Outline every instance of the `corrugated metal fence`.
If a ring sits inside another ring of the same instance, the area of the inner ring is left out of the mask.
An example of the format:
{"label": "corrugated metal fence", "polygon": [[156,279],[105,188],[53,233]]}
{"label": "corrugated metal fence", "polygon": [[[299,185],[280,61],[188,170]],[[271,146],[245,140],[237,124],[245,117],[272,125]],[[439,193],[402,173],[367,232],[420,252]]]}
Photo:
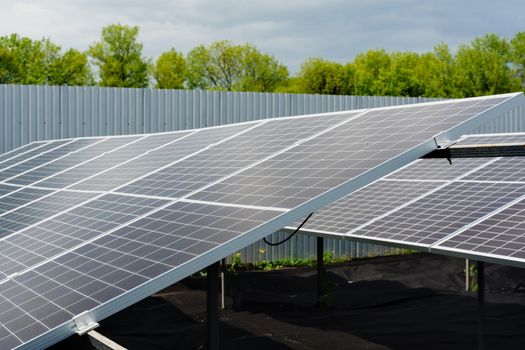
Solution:
{"label": "corrugated metal fence", "polygon": [[[276,117],[395,105],[431,101],[437,99],[401,97],[314,95],[298,94],[284,94],[187,90],[125,89],[119,88],[0,85],[0,125],[1,131],[0,154],[36,140],[52,139],[87,136],[115,135],[179,130]],[[315,251],[315,237],[298,234],[288,242],[277,247],[269,247],[261,241],[241,250],[241,259],[246,262],[292,258],[297,259],[314,257]],[[362,257],[398,253],[398,249],[335,239],[325,239],[325,247],[336,257]],[[521,108],[500,118],[492,124],[477,130],[478,132],[525,131],[525,111]],[[272,240],[281,240],[286,233],[278,232],[273,235]]]}

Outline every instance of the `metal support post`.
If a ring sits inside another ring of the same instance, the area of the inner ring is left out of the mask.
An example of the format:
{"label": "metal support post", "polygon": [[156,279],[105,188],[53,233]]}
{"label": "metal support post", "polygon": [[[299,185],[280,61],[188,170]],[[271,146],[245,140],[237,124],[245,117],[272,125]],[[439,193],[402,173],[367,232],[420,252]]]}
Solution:
{"label": "metal support post", "polygon": [[221,309],[226,309],[225,300],[225,275],[226,263],[226,259],[222,259],[221,262],[220,277],[221,287],[220,285],[221,291]]}
{"label": "metal support post", "polygon": [[485,312],[484,308],[485,294],[485,289],[484,266],[484,262],[478,261],[477,264],[477,281],[478,289],[477,293],[478,301],[478,350],[485,350]]}
{"label": "metal support post", "polygon": [[468,258],[466,259],[465,260],[465,291],[467,291],[467,293],[470,289],[470,262]]}
{"label": "metal support post", "polygon": [[219,350],[219,312],[218,305],[219,281],[218,277],[220,268],[220,262],[217,262],[207,267],[207,332],[208,350]]}
{"label": "metal support post", "polygon": [[322,299],[325,293],[323,285],[323,274],[325,273],[324,266],[324,237],[317,237],[317,255],[316,259],[317,271],[317,302],[318,306],[323,305]]}

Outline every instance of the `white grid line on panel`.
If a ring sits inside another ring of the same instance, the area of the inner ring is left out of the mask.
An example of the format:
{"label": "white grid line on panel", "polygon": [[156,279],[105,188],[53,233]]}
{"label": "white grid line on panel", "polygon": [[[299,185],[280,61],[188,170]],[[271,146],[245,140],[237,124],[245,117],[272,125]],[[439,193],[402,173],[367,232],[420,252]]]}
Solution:
{"label": "white grid line on panel", "polygon": [[[245,167],[243,167],[227,175],[209,183],[196,190],[190,192],[185,195],[178,197],[181,199],[186,199],[201,191],[202,191],[214,185],[230,178],[238,174],[259,164],[283,153],[300,145],[325,133],[330,131],[355,119],[366,113],[368,109],[364,111],[351,116],[347,119],[323,130],[308,137],[298,141],[291,145],[269,155]],[[125,187],[123,185],[112,191],[116,194],[121,194],[117,189]],[[157,169],[156,171],[152,172],[152,174],[160,170],[162,169]],[[270,121],[265,121],[268,122],[273,121],[273,119]]]}
{"label": "white grid line on panel", "polygon": [[37,143],[43,143],[42,144],[38,146],[19,153],[14,153],[18,150],[23,147],[26,147],[33,144],[34,144],[38,142],[33,142],[24,146],[17,148],[14,149],[6,153],[2,154],[2,158],[4,156],[9,156],[7,155],[12,154],[12,156],[0,161],[0,167],[2,163],[3,163],[13,159],[14,158],[25,154],[34,150],[40,149],[41,148],[51,142],[45,142],[41,141]]}
{"label": "white grid line on panel", "polygon": [[[116,164],[101,171],[95,173],[71,184],[64,187],[68,189],[90,179],[103,174],[122,165],[126,164],[137,159],[147,155],[151,152],[156,151],[161,149],[195,134],[199,131],[189,132],[185,135],[181,137],[165,143],[155,148],[149,150],[136,156]],[[46,181],[61,173],[65,173],[71,170],[88,163],[93,160],[100,157],[96,157],[85,161],[72,167],[70,167],[40,180],[34,184],[28,185],[34,187],[36,186],[34,185]],[[137,141],[149,138],[146,136],[136,141]],[[99,193],[105,191],[93,191]]]}
{"label": "white grid line on panel", "polygon": [[[212,144],[208,144],[207,146],[174,161],[147,173],[142,175],[115,188],[107,192],[109,193],[115,193],[122,194],[118,190],[138,180],[142,179],[146,177],[180,162],[200,153],[212,147],[223,143],[247,132],[269,122],[268,120],[262,120],[264,121],[259,121],[249,128],[241,130],[241,131],[219,141]],[[237,123],[233,125],[238,125]]]}
{"label": "white grid line on panel", "polygon": [[462,233],[467,230],[473,226],[486,220],[508,208],[515,204],[520,202],[525,199],[525,195],[524,195],[502,206],[496,210],[492,212],[487,214],[479,219],[465,226],[451,234],[438,241],[431,245],[431,248],[439,246],[443,242],[448,240]]}
{"label": "white grid line on panel", "polygon": [[399,210],[404,208],[411,204],[428,196],[434,193],[452,183],[456,180],[458,180],[465,176],[482,168],[489,164],[490,164],[498,160],[498,158],[496,158],[471,170],[467,172],[462,174],[455,179],[444,182],[443,184],[421,195],[416,197],[409,201],[389,211],[388,211],[381,215],[361,225],[354,229],[353,229],[346,233],[347,235],[351,235],[355,232],[383,218],[394,213]]}
{"label": "white grid line on panel", "polygon": [[[70,144],[76,141],[74,139],[67,142],[57,145],[57,146],[40,153],[37,154],[33,156],[22,160],[7,167],[3,168],[0,169],[0,171],[3,171],[9,169],[18,165],[24,162],[32,160],[42,155],[61,148],[63,146],[69,145]],[[44,146],[49,144],[45,144],[42,146]],[[29,150],[31,151],[35,150],[34,148],[33,150]],[[99,140],[97,143],[100,142]],[[42,147],[37,148],[38,149]],[[50,142],[49,145],[51,144]]]}
{"label": "white grid line on panel", "polygon": [[[101,140],[92,144],[86,146],[77,150],[51,160],[45,163],[33,168],[27,170],[12,177],[8,178],[3,181],[5,183],[12,179],[30,172],[45,166],[56,161],[91,147],[109,139],[109,137]],[[136,139],[115,148],[110,151],[104,152],[100,154],[79,163],[71,167],[64,169],[53,174],[53,176],[58,175],[66,171],[76,167],[84,164],[95,159],[102,157],[107,154],[111,153],[143,139],[145,138],[143,137]],[[45,179],[40,179],[42,180],[37,181],[29,186],[36,185]]]}

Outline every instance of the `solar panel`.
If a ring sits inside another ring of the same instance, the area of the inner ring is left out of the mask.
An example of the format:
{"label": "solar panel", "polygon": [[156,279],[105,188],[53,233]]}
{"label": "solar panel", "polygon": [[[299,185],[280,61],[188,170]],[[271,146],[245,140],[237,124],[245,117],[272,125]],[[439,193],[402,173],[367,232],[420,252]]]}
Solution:
{"label": "solar panel", "polygon": [[45,152],[49,151],[66,144],[73,140],[59,140],[57,141],[53,141],[42,144],[40,147],[34,147],[26,152],[17,152],[18,154],[13,157],[9,157],[8,159],[3,160],[0,164],[0,170],[8,168],[16,164],[26,160],[31,159]]}
{"label": "solar panel", "polygon": [[497,134],[489,134],[467,135],[461,138],[458,142],[454,143],[453,147],[471,146],[478,145],[525,145],[525,133],[499,133]]}
{"label": "solar panel", "polygon": [[453,235],[431,248],[437,253],[441,253],[471,257],[483,260],[488,260],[521,266],[525,266],[525,201],[522,199],[517,202],[479,222],[471,227]]}
{"label": "solar panel", "polygon": [[[10,349],[17,346],[42,348],[74,332],[76,316],[87,309],[94,320],[99,320],[191,274],[327,204],[384,176],[441,145],[447,145],[451,140],[523,102],[523,94],[500,96],[362,111],[358,114],[338,113],[331,115],[346,115],[345,120],[314,131],[284,127],[286,119],[276,119],[274,132],[260,137],[256,152],[235,150],[239,156],[248,154],[251,163],[244,170],[235,156],[223,155],[236,147],[249,146],[249,141],[227,144],[271,122],[256,122],[187,132],[176,140],[96,174],[82,175],[78,184],[60,180],[52,181],[52,168],[37,184],[42,187],[53,186],[94,191],[111,191],[202,154],[220,155],[227,164],[218,168],[222,177],[200,185],[188,193],[184,184],[183,200],[167,201],[150,192],[151,196],[123,194],[103,194],[32,224],[3,238],[11,244],[5,251],[1,272],[8,277],[0,281],[0,348]],[[55,170],[62,173],[103,154],[95,151],[90,157],[59,158],[65,162]],[[492,193],[480,194],[478,188],[472,187],[472,201],[479,212],[484,212],[483,199]],[[0,223],[9,215],[52,196],[41,197],[0,216]],[[216,193],[216,185],[221,188],[221,197],[208,197]],[[509,188],[505,200],[516,193]],[[507,183],[496,183],[496,187],[506,188]],[[225,192],[223,185],[232,186]],[[53,161],[35,169],[42,169]],[[206,198],[199,196],[205,190]],[[223,193],[235,198],[222,197]]]}
{"label": "solar panel", "polygon": [[523,172],[525,164],[525,157],[504,157],[506,158],[501,158],[494,162],[465,177],[465,180],[474,181],[498,181],[521,182],[525,182],[525,172]]}
{"label": "solar panel", "polygon": [[0,164],[5,161],[23,153],[25,153],[36,148],[44,146],[47,142],[33,142],[18,148],[16,148],[8,152],[4,153],[0,155]]}
{"label": "solar panel", "polygon": [[78,139],[46,152],[38,155],[38,156],[16,164],[10,167],[0,171],[0,182],[11,177],[19,175],[36,167],[55,160],[60,157],[68,155],[69,153],[77,151],[94,143],[101,141],[101,139]]}
{"label": "solar panel", "polygon": [[466,101],[441,103],[438,105],[430,105],[373,110],[338,127],[247,169],[240,173],[195,194],[189,198],[205,201],[274,207],[293,208],[330,190],[403,153],[439,133],[473,117],[483,108],[487,109],[485,100],[470,100]]}
{"label": "solar panel", "polygon": [[[31,184],[38,184],[39,186],[51,188],[62,188],[66,186],[61,183],[54,181],[54,177],[67,169],[92,159],[92,158],[100,156],[105,153],[112,151],[116,148],[121,147],[140,138],[136,136],[131,137],[116,137],[96,140],[99,142],[93,142],[87,147],[82,148],[74,152],[66,154],[61,157],[55,158],[55,160],[43,159],[46,162],[27,170],[19,175],[6,180],[9,183],[24,185]],[[44,156],[42,155],[36,158],[37,161]],[[92,141],[86,140],[85,143],[89,143]]]}
{"label": "solar panel", "polygon": [[0,246],[0,278],[15,274],[71,249],[92,239],[153,210],[168,202],[162,200],[115,195],[109,194],[82,204],[72,209],[41,222],[15,234],[5,238]]}
{"label": "solar panel", "polygon": [[239,125],[233,125],[229,127],[221,127],[209,129],[205,129],[192,133],[190,132],[178,133],[173,134],[176,139],[174,142],[167,144],[163,147],[153,150],[145,155],[141,156],[126,163],[110,169],[86,180],[72,187],[72,189],[85,190],[105,191],[112,190],[144,176],[159,169],[170,165],[206,148],[211,145],[225,140],[252,127],[257,127],[258,123],[251,123]]}
{"label": "solar panel", "polygon": [[119,189],[119,192],[176,198],[189,194],[189,193],[240,170],[261,159],[293,145],[297,142],[312,136],[319,132],[336,125],[358,115],[358,113],[348,113],[327,116],[322,118],[314,117],[290,118],[283,120],[271,120],[230,140],[205,150],[194,156],[174,164]]}
{"label": "solar panel", "polygon": [[464,182],[465,183],[451,183],[402,208],[384,217],[378,219],[350,233],[351,235],[372,238],[379,240],[404,242],[408,245],[428,246],[433,244],[462,228],[491,213],[525,194],[525,185],[517,186],[513,184]]}
{"label": "solar panel", "polygon": [[96,194],[90,193],[61,191],[59,192],[52,192],[51,194],[43,196],[33,201],[6,212],[0,215],[0,239],[51,217],[57,214],[73,207],[96,196]]}
{"label": "solar panel", "polygon": [[[160,275],[171,270],[176,276],[164,276],[170,280],[181,278],[184,272],[172,271],[177,267],[216,247],[230,237],[244,233],[281,213],[241,208],[215,206],[192,203],[175,203],[126,227],[90,242],[24,273],[3,281],[0,290],[0,322],[5,330],[0,341],[0,348],[5,349],[14,347],[30,340],[56,327],[70,330],[72,318],[85,310],[98,309],[97,313],[102,317],[112,312],[113,305],[104,305],[112,299],[121,297],[141,284],[143,289],[157,288],[155,279]],[[189,230],[199,219],[207,221],[206,227],[211,232],[210,241],[197,238],[198,232]],[[165,226],[179,224],[179,229],[166,230]],[[141,292],[135,288],[135,293]]]}

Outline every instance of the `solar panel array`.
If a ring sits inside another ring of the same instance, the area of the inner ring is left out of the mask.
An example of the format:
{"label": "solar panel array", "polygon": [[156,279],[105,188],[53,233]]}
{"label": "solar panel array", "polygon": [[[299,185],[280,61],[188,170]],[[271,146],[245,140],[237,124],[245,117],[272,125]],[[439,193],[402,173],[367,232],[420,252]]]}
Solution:
{"label": "solar panel array", "polygon": [[[464,158],[452,159],[452,165],[445,159],[421,159],[337,201],[315,213],[302,229],[308,232],[397,245],[441,253],[485,259],[523,266],[525,261],[525,192],[524,157],[497,157],[493,158]],[[506,145],[512,142],[518,144],[525,139],[525,133],[505,135],[470,135],[458,143],[473,145]]]}
{"label": "solar panel array", "polygon": [[[437,143],[444,143],[523,102],[522,93],[499,96],[312,116],[275,119],[207,129],[151,135],[67,140],[43,142],[14,151],[0,159],[0,172],[6,171],[0,186],[0,348],[41,348],[74,332],[76,316],[88,309],[94,320],[99,320],[263,237],[308,213],[363,186],[434,149]],[[392,196],[425,191],[405,183],[405,190],[391,191]]]}

